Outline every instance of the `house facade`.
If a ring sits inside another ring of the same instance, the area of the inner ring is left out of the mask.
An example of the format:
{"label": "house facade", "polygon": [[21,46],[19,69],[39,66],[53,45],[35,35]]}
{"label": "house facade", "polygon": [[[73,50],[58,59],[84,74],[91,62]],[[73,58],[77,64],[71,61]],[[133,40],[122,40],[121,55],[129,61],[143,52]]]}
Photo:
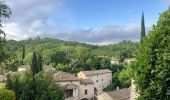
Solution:
{"label": "house facade", "polygon": [[109,85],[112,83],[112,73],[111,71],[107,69],[102,69],[104,70],[98,70],[86,71],[82,71],[77,74],[77,78],[75,75],[69,73],[63,72],[59,72],[55,73],[53,77],[53,81],[57,84],[58,84],[64,89],[65,95],[65,100],[94,100],[95,95],[96,95]]}
{"label": "house facade", "polygon": [[69,73],[63,72],[57,72],[59,73],[55,73],[53,77],[53,81],[57,84],[58,84],[63,88],[65,95],[65,100],[79,100],[80,85],[80,83],[79,79],[75,76]]}
{"label": "house facade", "polygon": [[86,71],[82,71],[77,74],[77,77],[81,79],[92,79],[94,83],[94,93],[96,94],[102,92],[102,90],[112,83],[112,71],[111,71],[107,69],[101,69],[103,70],[98,70]]}

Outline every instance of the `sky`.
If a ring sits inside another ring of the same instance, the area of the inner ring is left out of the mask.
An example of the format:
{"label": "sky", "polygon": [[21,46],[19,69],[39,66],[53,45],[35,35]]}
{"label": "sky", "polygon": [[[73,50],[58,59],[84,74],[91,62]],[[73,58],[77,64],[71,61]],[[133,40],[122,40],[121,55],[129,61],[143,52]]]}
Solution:
{"label": "sky", "polygon": [[146,34],[151,29],[152,25],[156,23],[159,17],[159,14],[168,9],[170,2],[170,0],[5,0],[5,3],[11,8],[12,12],[12,16],[8,19],[3,19],[4,29],[6,33],[8,39],[20,40],[39,37],[44,38],[46,37],[51,38],[55,38],[64,40],[75,41],[86,43],[103,45],[108,44],[116,43],[120,41],[125,40],[139,41],[140,37],[140,29],[141,15],[143,10],[145,16],[145,20]]}

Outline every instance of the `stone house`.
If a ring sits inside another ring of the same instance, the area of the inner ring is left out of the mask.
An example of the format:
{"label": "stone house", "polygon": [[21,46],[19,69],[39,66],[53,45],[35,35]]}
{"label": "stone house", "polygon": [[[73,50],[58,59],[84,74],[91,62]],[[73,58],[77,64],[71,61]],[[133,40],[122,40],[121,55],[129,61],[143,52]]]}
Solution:
{"label": "stone house", "polygon": [[111,71],[107,69],[102,69],[104,70],[98,70],[86,71],[82,71],[77,74],[77,78],[75,75],[69,73],[63,72],[59,72],[55,73],[53,77],[53,81],[57,84],[58,84],[64,89],[65,95],[65,100],[94,100],[95,95],[96,95],[106,87],[112,83],[112,73]]}
{"label": "stone house", "polygon": [[128,64],[128,65],[132,63],[132,62],[136,60],[135,58],[126,58],[124,61],[124,63]]}
{"label": "stone house", "polygon": [[17,70],[18,72],[22,72],[28,70],[30,70],[30,66],[26,65],[22,65],[20,66],[19,66]]}
{"label": "stone house", "polygon": [[53,81],[57,84],[58,84],[64,89],[65,95],[65,100],[79,100],[80,85],[80,83],[79,79],[75,76],[69,73],[63,72],[59,72],[55,73],[53,77]]}
{"label": "stone house", "polygon": [[111,71],[107,69],[101,69],[103,70],[98,70],[86,71],[82,71],[77,74],[78,78],[83,79],[92,79],[94,83],[94,92],[96,95],[101,92],[102,92],[102,90],[112,83],[112,71]]}
{"label": "stone house", "polygon": [[119,59],[113,58],[111,58],[111,62],[110,60],[111,64],[119,64]]}

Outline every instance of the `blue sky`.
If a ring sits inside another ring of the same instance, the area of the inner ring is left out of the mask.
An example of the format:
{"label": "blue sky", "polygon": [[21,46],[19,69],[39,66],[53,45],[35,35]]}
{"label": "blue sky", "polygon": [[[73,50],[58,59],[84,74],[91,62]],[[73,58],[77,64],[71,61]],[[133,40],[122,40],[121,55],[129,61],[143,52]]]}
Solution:
{"label": "blue sky", "polygon": [[145,14],[146,24],[151,25],[156,22],[159,16],[159,12],[160,13],[168,8],[168,1],[166,0],[121,0],[65,0],[65,5],[64,5],[71,14],[70,15],[72,18],[72,22],[71,20],[67,27],[74,28],[83,28],[90,27],[94,28],[103,26],[109,24],[123,25],[129,23],[140,23],[142,10]]}
{"label": "blue sky", "polygon": [[88,43],[95,44],[106,44],[115,43],[120,41],[126,39],[134,41],[139,41],[140,28],[141,14],[143,10],[145,17],[146,31],[150,30],[152,25],[155,24],[159,17],[159,14],[167,9],[170,3],[170,0],[6,0],[6,2],[11,8],[13,12],[12,17],[8,21],[4,20],[5,26],[6,24],[5,30],[7,34],[7,38],[10,39],[20,40],[38,36],[42,37],[49,37],[61,39],[65,40],[69,40]]}

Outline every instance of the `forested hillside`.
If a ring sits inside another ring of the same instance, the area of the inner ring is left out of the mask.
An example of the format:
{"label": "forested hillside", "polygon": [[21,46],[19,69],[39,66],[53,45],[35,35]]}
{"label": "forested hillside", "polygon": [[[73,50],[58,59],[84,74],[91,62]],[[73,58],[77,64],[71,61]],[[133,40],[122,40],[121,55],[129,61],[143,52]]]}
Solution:
{"label": "forested hillside", "polygon": [[[93,45],[75,42],[70,41],[66,41],[55,39],[47,38],[43,39],[38,38],[34,39],[31,39],[19,41],[9,40],[6,43],[6,57],[8,58],[5,63],[6,63],[5,67],[8,67],[5,69],[16,70],[17,66],[23,63],[24,64],[30,65],[33,51],[35,51],[39,54],[42,55],[44,64],[50,64],[54,67],[58,68],[58,69],[62,68],[62,71],[64,67],[69,68],[71,68],[67,66],[72,66],[74,68],[80,67],[79,70],[83,70],[84,69],[88,70],[93,69],[99,69],[107,66],[107,61],[109,65],[109,59],[106,57],[113,57],[119,59],[121,60],[119,61],[123,61],[124,58],[128,58],[133,57],[134,52],[136,51],[138,47],[138,43],[135,43],[131,41],[125,41],[125,40],[116,44],[103,46]],[[98,64],[100,60],[102,63]],[[105,57],[105,59],[102,58]]]}

